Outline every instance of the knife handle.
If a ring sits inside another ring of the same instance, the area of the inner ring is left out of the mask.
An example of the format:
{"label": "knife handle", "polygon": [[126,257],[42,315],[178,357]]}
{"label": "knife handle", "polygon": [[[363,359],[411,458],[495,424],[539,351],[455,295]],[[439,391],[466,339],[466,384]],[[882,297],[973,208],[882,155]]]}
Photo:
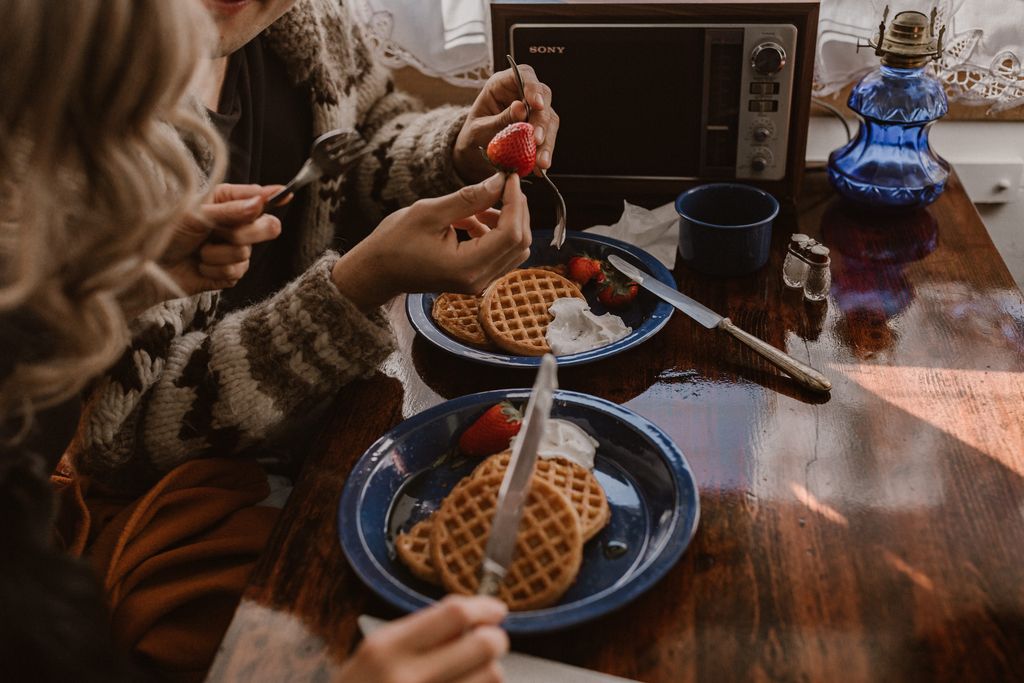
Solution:
{"label": "knife handle", "polygon": [[736,326],[727,316],[721,320],[717,327],[726,331],[798,382],[804,386],[815,391],[824,392],[829,392],[832,386],[830,381],[823,374],[773,346]]}
{"label": "knife handle", "polygon": [[494,597],[498,594],[499,587],[503,577],[494,571],[489,571],[485,569],[482,573],[477,593],[479,595]]}

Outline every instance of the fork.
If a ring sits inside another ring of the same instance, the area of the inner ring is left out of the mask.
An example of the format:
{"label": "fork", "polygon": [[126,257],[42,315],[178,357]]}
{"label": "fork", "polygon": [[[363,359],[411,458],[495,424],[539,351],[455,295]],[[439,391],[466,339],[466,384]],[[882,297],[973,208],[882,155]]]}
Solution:
{"label": "fork", "polygon": [[310,151],[310,156],[298,172],[284,188],[267,200],[267,206],[279,206],[288,195],[316,180],[328,174],[336,175],[344,170],[361,157],[368,149],[368,144],[358,133],[350,129],[339,129],[324,134],[315,140]]}
{"label": "fork", "polygon": [[[554,194],[557,201],[556,206],[556,222],[553,239],[551,245],[558,249],[563,246],[566,234],[566,205],[563,197],[556,186],[543,169],[536,168],[535,172],[546,182]],[[520,96],[526,109],[526,119],[529,120],[531,113],[531,108],[526,97],[523,78],[516,63],[511,55],[506,56],[515,76]]]}

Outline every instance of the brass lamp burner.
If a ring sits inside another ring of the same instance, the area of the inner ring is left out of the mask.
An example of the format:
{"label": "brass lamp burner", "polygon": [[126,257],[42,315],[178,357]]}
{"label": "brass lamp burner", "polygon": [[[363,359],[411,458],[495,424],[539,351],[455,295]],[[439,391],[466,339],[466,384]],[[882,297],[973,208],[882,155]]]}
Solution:
{"label": "brass lamp burner", "polygon": [[897,13],[886,30],[886,23],[890,9],[886,5],[875,42],[869,41],[865,44],[858,44],[858,48],[863,47],[872,47],[884,65],[899,68],[916,68],[942,56],[945,26],[941,27],[936,36],[935,29],[937,11],[933,8],[930,18],[921,12],[913,11],[904,11]]}

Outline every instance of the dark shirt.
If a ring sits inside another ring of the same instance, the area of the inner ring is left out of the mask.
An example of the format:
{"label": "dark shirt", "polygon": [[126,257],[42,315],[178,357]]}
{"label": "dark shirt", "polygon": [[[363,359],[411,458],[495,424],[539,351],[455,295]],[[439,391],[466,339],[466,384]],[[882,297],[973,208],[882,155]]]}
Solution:
{"label": "dark shirt", "polygon": [[[229,147],[230,159],[225,181],[229,183],[270,185],[287,183],[305,162],[313,139],[312,105],[308,89],[293,84],[281,59],[257,37],[230,56],[217,113],[211,111],[211,118]],[[300,191],[291,205],[272,211],[282,220],[282,233],[275,241],[254,245],[248,272],[236,286],[222,293],[220,308],[226,312],[266,299],[296,276],[293,260],[308,202],[306,191]]]}
{"label": "dark shirt", "polygon": [[[49,477],[74,434],[81,407],[76,397],[59,405],[33,413],[28,432],[22,434],[23,420],[17,417],[0,418],[0,610],[0,659],[4,680],[58,681],[77,680],[104,681],[139,681],[138,672],[129,671],[127,659],[117,652],[111,638],[100,584],[89,564],[68,556],[53,543],[53,526],[56,503]],[[52,330],[18,311],[0,314],[0,379],[7,379],[19,363],[43,360],[54,353]]]}
{"label": "dark shirt", "polygon": [[[0,453],[11,446],[12,441],[17,437],[18,450],[29,452],[41,457],[44,464],[43,470],[48,473],[53,471],[74,435],[82,403],[77,395],[61,404],[35,412],[31,418],[29,432],[21,434],[25,422],[18,416],[0,416]],[[45,361],[57,352],[53,330],[33,315],[17,310],[0,313],[0,380],[7,380],[16,370],[19,364],[28,364]]]}

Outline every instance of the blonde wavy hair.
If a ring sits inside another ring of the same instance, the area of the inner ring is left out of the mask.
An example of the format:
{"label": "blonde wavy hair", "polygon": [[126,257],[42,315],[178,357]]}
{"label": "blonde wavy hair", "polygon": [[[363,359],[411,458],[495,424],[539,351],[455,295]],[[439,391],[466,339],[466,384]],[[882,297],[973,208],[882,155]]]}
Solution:
{"label": "blonde wavy hair", "polygon": [[197,71],[211,53],[216,39],[207,11],[198,0],[0,0],[0,239],[0,353],[10,357],[0,360],[0,421],[67,400],[115,361],[126,345],[125,297],[158,268],[152,262],[164,251],[174,225],[200,201],[205,182],[185,140],[195,141],[197,148],[215,149],[214,179],[222,170],[222,143],[189,95]]}

